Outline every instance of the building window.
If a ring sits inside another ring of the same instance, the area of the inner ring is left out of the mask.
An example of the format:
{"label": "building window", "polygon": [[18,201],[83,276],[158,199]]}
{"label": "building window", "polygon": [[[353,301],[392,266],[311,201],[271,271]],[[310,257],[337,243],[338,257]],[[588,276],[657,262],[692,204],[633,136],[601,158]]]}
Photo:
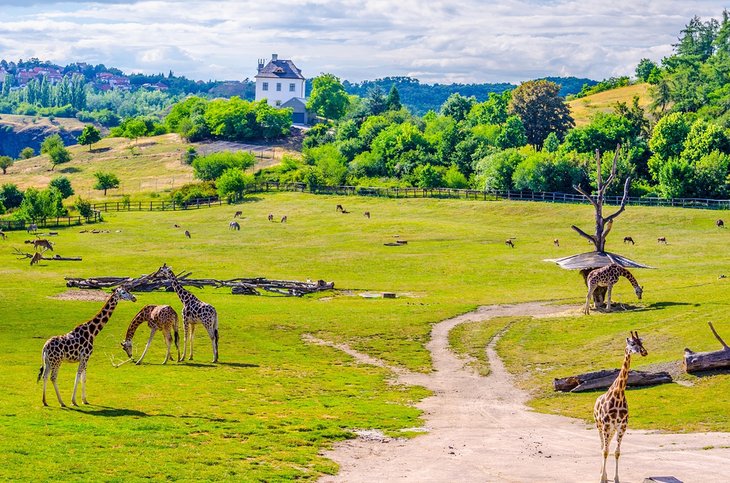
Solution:
{"label": "building window", "polygon": [[263,82],[262,85],[262,90],[264,91],[268,91],[268,82]]}
{"label": "building window", "polygon": [[295,85],[294,83],[290,83],[289,86],[289,92],[295,92]]}
{"label": "building window", "polygon": [[281,83],[277,83],[276,86],[276,91],[279,92],[282,90],[281,87]]}
{"label": "building window", "polygon": [[281,104],[281,100],[276,100],[275,103],[276,107],[280,107],[282,103]]}

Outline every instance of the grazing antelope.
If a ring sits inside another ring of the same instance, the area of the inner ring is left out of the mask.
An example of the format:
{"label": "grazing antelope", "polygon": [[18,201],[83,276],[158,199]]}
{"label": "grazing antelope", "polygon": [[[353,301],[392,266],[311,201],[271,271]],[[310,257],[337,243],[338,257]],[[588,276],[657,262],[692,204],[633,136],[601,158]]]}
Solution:
{"label": "grazing antelope", "polygon": [[242,217],[242,211],[236,211],[233,217],[233,218],[237,218]]}
{"label": "grazing antelope", "polygon": [[631,243],[632,245],[636,244],[631,236],[625,236],[623,240],[624,244],[629,243]]}
{"label": "grazing antelope", "polygon": [[38,230],[37,224],[33,223],[28,225],[27,229],[27,233],[39,231]]}
{"label": "grazing antelope", "polygon": [[554,246],[558,247],[560,246],[559,239],[555,238],[557,239],[554,239],[553,244],[554,242]]}
{"label": "grazing antelope", "polygon": [[51,242],[45,239],[38,239],[34,240],[26,240],[25,243],[31,244],[33,245],[35,250],[38,250],[38,248],[43,248],[43,251],[48,250],[54,251]]}
{"label": "grazing antelope", "polygon": [[180,228],[181,226],[178,224],[177,224],[172,225],[176,228]]}
{"label": "grazing antelope", "polygon": [[367,212],[364,212],[364,216],[369,219],[370,219],[371,216],[369,211],[365,211]]}
{"label": "grazing antelope", "polygon": [[1,239],[5,240],[7,239],[7,235],[1,230],[0,231],[0,238],[3,238]]}
{"label": "grazing antelope", "polygon": [[509,247],[514,248],[514,244],[511,239],[507,239],[504,243],[506,244],[504,245],[511,246]]}
{"label": "grazing antelope", "polygon": [[274,216],[271,212],[268,216],[268,221],[270,221],[270,222],[274,220]]}
{"label": "grazing antelope", "polygon": [[662,243],[666,245],[667,243],[666,237],[661,237],[657,238],[657,240],[658,243]]}
{"label": "grazing antelope", "polygon": [[718,219],[717,221],[716,219],[716,226],[719,228],[724,228],[724,221],[722,219]]}
{"label": "grazing antelope", "polygon": [[287,221],[287,217],[285,214],[281,219],[280,223],[281,222],[282,223],[286,223]]}
{"label": "grazing antelope", "polygon": [[238,222],[234,221],[233,221],[229,223],[229,229],[232,230],[240,230],[240,225]]}
{"label": "grazing antelope", "polygon": [[336,208],[336,212],[343,212],[344,210],[343,206],[341,204],[337,204]]}
{"label": "grazing antelope", "polygon": [[186,229],[184,233],[187,238],[191,238],[191,235],[189,231],[187,230]]}

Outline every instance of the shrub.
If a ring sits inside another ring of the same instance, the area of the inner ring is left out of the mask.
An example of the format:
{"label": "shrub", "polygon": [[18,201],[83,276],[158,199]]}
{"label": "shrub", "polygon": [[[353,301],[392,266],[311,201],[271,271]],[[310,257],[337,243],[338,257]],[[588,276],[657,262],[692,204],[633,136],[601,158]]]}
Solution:
{"label": "shrub", "polygon": [[31,158],[35,156],[35,150],[31,147],[26,147],[21,150],[20,154],[20,158],[23,159],[27,159]]}
{"label": "shrub", "polygon": [[19,207],[23,201],[24,195],[22,191],[20,191],[16,185],[8,183],[3,185],[0,189],[0,200],[4,205],[7,209],[11,209]]}
{"label": "shrub", "polygon": [[253,183],[253,176],[244,174],[244,172],[237,168],[229,168],[220,176],[216,182],[217,192],[220,197],[232,196],[237,199],[242,197],[247,186]]}
{"label": "shrub", "polygon": [[205,181],[217,180],[227,169],[236,168],[244,170],[255,165],[255,156],[247,152],[216,152],[208,155],[196,158],[192,164],[196,178]]}
{"label": "shrub", "polygon": [[217,193],[215,185],[212,181],[205,181],[203,182],[186,184],[171,193],[171,199],[177,203],[183,204],[197,198],[206,198],[215,197]]}
{"label": "shrub", "polygon": [[51,181],[49,185],[51,187],[58,189],[63,199],[65,199],[73,195],[74,191],[68,178],[64,176],[58,176]]}
{"label": "shrub", "polygon": [[80,215],[88,219],[93,215],[93,210],[92,205],[89,201],[84,199],[79,196],[76,200],[74,204],[74,208],[78,211]]}

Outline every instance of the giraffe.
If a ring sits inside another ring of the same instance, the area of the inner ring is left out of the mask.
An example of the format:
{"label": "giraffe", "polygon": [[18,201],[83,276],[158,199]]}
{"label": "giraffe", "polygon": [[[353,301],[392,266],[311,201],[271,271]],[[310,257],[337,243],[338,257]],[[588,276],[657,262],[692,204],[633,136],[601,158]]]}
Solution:
{"label": "giraffe", "polygon": [[611,311],[611,293],[613,285],[618,282],[621,276],[626,277],[631,283],[639,300],[642,298],[643,288],[638,283],[631,273],[626,269],[617,264],[613,263],[604,267],[591,271],[586,280],[588,291],[584,308],[584,312],[587,316],[590,312],[590,301],[594,291],[598,286],[607,287],[606,294],[606,307],[607,311]]}
{"label": "giraffe", "polygon": [[43,376],[43,404],[47,407],[46,396],[46,388],[49,375],[53,384],[60,406],[65,407],[56,382],[59,369],[63,361],[79,362],[72,395],[72,404],[77,407],[76,396],[79,379],[82,385],[82,400],[83,404],[89,404],[86,397],[86,371],[88,360],[92,353],[94,340],[110,318],[120,299],[135,302],[136,298],[123,287],[118,287],[112,293],[96,316],[90,320],[78,326],[67,334],[50,338],[44,345],[42,353],[43,362],[38,375],[38,382]]}
{"label": "giraffe", "polygon": [[626,338],[627,342],[623,364],[618,376],[606,393],[597,398],[594,408],[594,419],[601,438],[603,459],[601,478],[601,483],[607,483],[606,463],[609,452],[610,441],[616,433],[615,465],[614,483],[619,483],[618,468],[621,440],[627,428],[629,415],[628,406],[625,395],[625,390],[629,374],[630,359],[632,353],[638,353],[645,357],[647,353],[637,332],[633,331],[630,339]]}
{"label": "giraffe", "polygon": [[132,358],[132,340],[137,329],[140,325],[146,321],[150,329],[150,336],[146,346],[142,354],[136,364],[141,364],[143,360],[155,334],[158,329],[163,331],[167,345],[167,352],[163,364],[166,364],[170,356],[171,345],[174,332],[174,342],[177,349],[177,361],[180,361],[178,326],[178,316],[175,310],[168,305],[145,305],[136,315],[130,323],[124,341],[121,342],[121,346],[130,358]]}
{"label": "giraffe", "polygon": [[213,363],[218,362],[218,343],[219,339],[218,330],[218,318],[216,309],[211,305],[201,301],[194,295],[185,289],[179,281],[170,267],[165,264],[158,270],[156,274],[170,281],[172,286],[183,305],[184,345],[182,360],[184,360],[187,354],[188,339],[190,342],[190,355],[189,360],[193,360],[193,344],[195,324],[200,323],[205,327],[211,340],[213,349]]}

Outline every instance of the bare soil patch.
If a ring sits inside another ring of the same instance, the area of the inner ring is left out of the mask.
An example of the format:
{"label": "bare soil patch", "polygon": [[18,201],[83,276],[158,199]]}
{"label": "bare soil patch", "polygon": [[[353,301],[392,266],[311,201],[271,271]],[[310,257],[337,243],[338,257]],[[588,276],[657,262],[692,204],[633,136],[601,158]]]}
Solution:
{"label": "bare soil patch", "polygon": [[110,295],[101,290],[77,290],[73,289],[50,297],[48,298],[59,300],[88,301],[106,301]]}

